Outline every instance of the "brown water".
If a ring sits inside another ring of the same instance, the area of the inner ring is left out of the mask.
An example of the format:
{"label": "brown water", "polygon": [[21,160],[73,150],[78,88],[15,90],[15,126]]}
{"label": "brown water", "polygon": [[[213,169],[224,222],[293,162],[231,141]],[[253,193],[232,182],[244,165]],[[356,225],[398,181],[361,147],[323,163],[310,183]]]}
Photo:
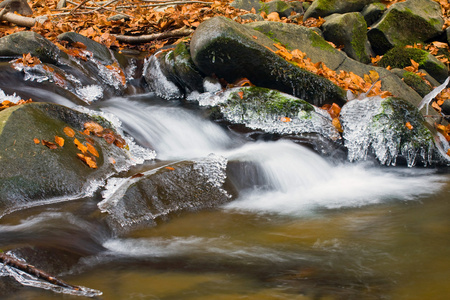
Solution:
{"label": "brown water", "polygon": [[[229,209],[187,214],[154,228],[133,232],[122,238],[102,237],[105,251],[82,257],[62,278],[68,282],[103,291],[103,295],[99,299],[346,299],[448,299],[450,292],[450,190],[448,182],[443,188],[432,195],[408,201],[393,199],[380,204],[338,209],[317,209],[303,215],[292,216],[273,213],[259,213]],[[30,287],[21,289],[1,299],[82,299]],[[42,208],[36,208],[8,216],[0,220],[0,225],[20,224],[21,220],[42,215]],[[83,231],[67,224],[46,242],[53,245],[55,237],[70,244]],[[70,209],[74,215],[86,212],[85,204],[75,202],[46,207],[44,211],[56,213]],[[34,235],[44,235],[52,230],[41,229],[44,221]],[[86,244],[77,244],[81,249],[90,247],[88,239],[77,239]],[[64,223],[64,218],[55,218],[52,226]],[[450,183],[450,175],[439,175]]]}

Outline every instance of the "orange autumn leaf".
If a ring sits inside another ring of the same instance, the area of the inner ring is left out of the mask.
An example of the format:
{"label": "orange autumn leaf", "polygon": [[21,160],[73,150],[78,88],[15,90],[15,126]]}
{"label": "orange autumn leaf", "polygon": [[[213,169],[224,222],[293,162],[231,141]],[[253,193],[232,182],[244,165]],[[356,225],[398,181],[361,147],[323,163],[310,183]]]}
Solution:
{"label": "orange autumn leaf", "polygon": [[240,99],[243,99],[244,93],[243,91],[239,91],[237,94],[239,95]]}
{"label": "orange autumn leaf", "polygon": [[56,149],[57,149],[57,145],[55,143],[47,141],[47,140],[42,139],[42,144],[53,150]]}
{"label": "orange autumn leaf", "polygon": [[75,137],[74,142],[75,144],[79,150],[83,153],[87,153],[88,148],[84,145],[77,139]]}
{"label": "orange autumn leaf", "polygon": [[87,122],[83,124],[86,130],[93,132],[98,135],[99,134],[105,129],[99,124],[95,122]]}
{"label": "orange autumn leaf", "polygon": [[343,131],[339,118],[335,118],[332,120],[332,124],[338,131],[338,132],[342,133]]}
{"label": "orange autumn leaf", "polygon": [[99,153],[98,152],[92,144],[88,143],[86,145],[87,149],[90,153],[96,157],[99,157]]}
{"label": "orange autumn leaf", "polygon": [[80,153],[77,153],[77,157],[81,160],[91,168],[97,168],[97,165],[93,158]]}
{"label": "orange autumn leaf", "polygon": [[55,140],[56,144],[57,144],[61,147],[63,147],[64,143],[64,139],[62,137],[56,136],[55,135]]}
{"label": "orange autumn leaf", "polygon": [[40,140],[36,138],[33,139],[33,140],[35,144],[39,144],[40,142]]}
{"label": "orange autumn leaf", "polygon": [[287,117],[281,117],[280,120],[282,122],[288,123],[286,122],[291,122],[291,118]]}
{"label": "orange autumn leaf", "polygon": [[69,137],[74,137],[75,133],[75,132],[72,128],[68,127],[65,127],[63,130],[65,134]]}
{"label": "orange autumn leaf", "polygon": [[406,122],[405,126],[410,130],[414,129],[413,128],[413,127],[410,122]]}
{"label": "orange autumn leaf", "polygon": [[167,166],[167,167],[164,168],[170,170],[172,171],[176,169],[175,168]]}

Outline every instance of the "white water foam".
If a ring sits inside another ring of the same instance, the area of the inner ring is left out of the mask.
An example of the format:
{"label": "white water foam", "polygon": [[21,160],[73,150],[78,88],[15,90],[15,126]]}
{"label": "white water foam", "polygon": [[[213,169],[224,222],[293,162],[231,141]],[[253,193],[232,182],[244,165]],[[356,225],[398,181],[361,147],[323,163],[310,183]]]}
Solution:
{"label": "white water foam", "polygon": [[229,160],[249,161],[258,165],[271,188],[270,190],[254,189],[243,191],[238,199],[226,205],[225,208],[257,212],[263,212],[296,215],[308,214],[319,208],[333,209],[345,207],[358,207],[393,200],[407,200],[416,199],[421,196],[434,193],[445,185],[446,177],[435,175],[432,170],[416,169],[383,169],[360,164],[346,164],[335,166],[316,154],[302,147],[286,141],[267,143],[259,143],[245,146],[233,152],[228,156]]}

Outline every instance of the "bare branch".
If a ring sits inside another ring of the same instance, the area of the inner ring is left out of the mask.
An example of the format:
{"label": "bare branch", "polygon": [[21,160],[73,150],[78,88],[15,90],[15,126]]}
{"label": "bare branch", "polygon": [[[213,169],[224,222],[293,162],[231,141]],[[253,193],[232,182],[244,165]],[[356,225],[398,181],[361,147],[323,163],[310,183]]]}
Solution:
{"label": "bare branch", "polygon": [[14,24],[25,27],[32,27],[37,23],[35,22],[42,23],[47,19],[47,16],[42,16],[34,18],[30,17],[26,17],[9,12],[6,12],[5,14],[0,17],[0,20],[7,21]]}
{"label": "bare branch", "polygon": [[118,35],[114,35],[119,42],[123,42],[131,44],[147,43],[148,42],[159,39],[165,39],[169,38],[187,36],[191,34],[194,30],[189,28],[184,27],[176,30],[159,33],[147,35],[133,36]]}

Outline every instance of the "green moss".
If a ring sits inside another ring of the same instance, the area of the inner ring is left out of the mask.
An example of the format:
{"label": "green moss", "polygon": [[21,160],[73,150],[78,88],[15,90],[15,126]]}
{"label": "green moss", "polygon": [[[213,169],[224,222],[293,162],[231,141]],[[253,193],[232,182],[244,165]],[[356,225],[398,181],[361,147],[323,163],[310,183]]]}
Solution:
{"label": "green moss", "polygon": [[316,0],[317,2],[317,10],[324,11],[331,11],[335,7],[336,1],[337,0]]}
{"label": "green moss", "polygon": [[420,96],[424,97],[424,96],[432,91],[432,87],[427,84],[421,77],[414,73],[410,72],[405,72],[403,75],[403,79],[405,83],[416,91]]}
{"label": "green moss", "polygon": [[361,14],[358,17],[358,22],[355,22],[353,27],[351,45],[357,57],[358,61],[360,61],[364,63],[369,63],[370,59],[367,53],[366,52],[366,48],[365,44],[367,41],[367,26],[365,21]]}
{"label": "green moss", "polygon": [[336,49],[332,47],[329,43],[327,43],[325,39],[324,39],[318,34],[313,31],[309,34],[309,38],[313,47],[316,47],[333,53],[337,50]]}
{"label": "green moss", "polygon": [[414,48],[394,47],[385,54],[379,62],[379,66],[385,67],[390,66],[393,68],[398,68],[402,69],[406,67],[411,65],[411,59],[420,64],[424,62],[429,52],[420,49]]}

